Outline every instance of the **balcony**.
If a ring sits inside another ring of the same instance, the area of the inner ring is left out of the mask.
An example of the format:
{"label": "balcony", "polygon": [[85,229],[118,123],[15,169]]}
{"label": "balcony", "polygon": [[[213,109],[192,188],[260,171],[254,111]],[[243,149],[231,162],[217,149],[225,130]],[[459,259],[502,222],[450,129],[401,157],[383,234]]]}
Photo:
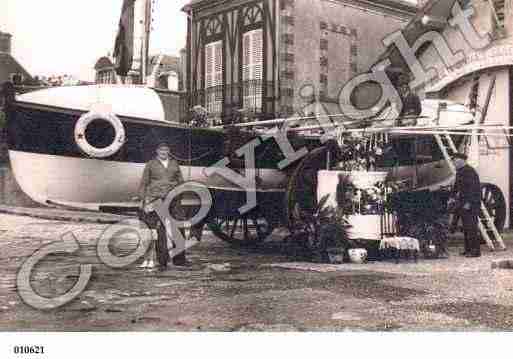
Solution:
{"label": "balcony", "polygon": [[[267,82],[259,80],[250,80],[240,83],[231,84],[224,86],[216,86],[190,93],[190,106],[201,105],[208,111],[210,118],[220,120],[224,123],[230,122],[241,110],[252,118],[262,118],[270,114],[266,103],[270,101],[271,105],[274,98],[274,86],[272,82]],[[267,96],[264,100],[264,92]]]}

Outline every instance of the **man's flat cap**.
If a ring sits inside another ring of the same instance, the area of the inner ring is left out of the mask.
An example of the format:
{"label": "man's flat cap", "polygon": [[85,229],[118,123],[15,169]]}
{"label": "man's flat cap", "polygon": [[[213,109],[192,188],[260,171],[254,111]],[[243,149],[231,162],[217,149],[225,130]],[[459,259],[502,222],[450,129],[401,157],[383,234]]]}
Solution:
{"label": "man's flat cap", "polygon": [[156,148],[157,149],[161,149],[159,148],[165,147],[169,149],[170,147],[170,145],[166,142],[164,141],[160,141],[162,142],[159,142]]}

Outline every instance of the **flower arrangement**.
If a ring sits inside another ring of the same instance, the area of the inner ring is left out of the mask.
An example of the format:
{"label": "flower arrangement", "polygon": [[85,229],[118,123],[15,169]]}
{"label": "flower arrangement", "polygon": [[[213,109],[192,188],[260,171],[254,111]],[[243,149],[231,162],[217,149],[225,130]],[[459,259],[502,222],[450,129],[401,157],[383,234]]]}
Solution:
{"label": "flower arrangement", "polygon": [[337,205],[343,210],[345,215],[354,215],[381,214],[385,208],[388,196],[399,189],[399,184],[386,180],[388,172],[376,172],[377,164],[385,154],[386,148],[385,144],[374,136],[365,137],[367,136],[344,135],[339,141],[342,154],[340,163],[334,170],[344,171],[339,176],[339,183],[337,187]]}
{"label": "flower arrangement", "polygon": [[[397,186],[394,182],[378,181],[370,186],[360,186],[352,180],[353,175],[340,174],[336,195],[338,208],[342,210],[345,215],[352,215],[359,214],[363,215],[374,214],[381,214],[386,209],[388,196],[398,190]],[[364,176],[366,172],[357,172],[356,175]]]}
{"label": "flower arrangement", "polygon": [[325,263],[336,263],[344,261],[344,257],[347,257],[347,250],[354,247],[348,237],[347,232],[349,225],[340,209],[327,205],[329,195],[325,195],[320,200],[318,204],[311,210],[305,211],[300,209],[299,205],[296,205],[294,209],[295,239],[294,243],[299,243],[308,255],[310,260],[319,261]]}
{"label": "flower arrangement", "polygon": [[339,143],[342,153],[342,161],[339,166],[338,170],[349,171],[374,171],[379,158],[384,155],[384,142],[376,140],[372,137],[365,137],[349,136],[345,135],[340,139]]}
{"label": "flower arrangement", "polygon": [[207,127],[210,125],[208,119],[208,112],[204,107],[197,105],[191,109],[191,119],[190,123],[191,127]]}

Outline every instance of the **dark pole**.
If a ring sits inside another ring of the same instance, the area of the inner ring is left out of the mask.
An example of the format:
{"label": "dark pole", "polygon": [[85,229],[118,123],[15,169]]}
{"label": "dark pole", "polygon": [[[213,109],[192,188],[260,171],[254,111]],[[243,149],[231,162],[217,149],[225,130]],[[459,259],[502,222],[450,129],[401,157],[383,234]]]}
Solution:
{"label": "dark pole", "polygon": [[186,62],[187,66],[186,73],[186,89],[187,97],[186,101],[187,105],[187,112],[192,106],[192,89],[191,85],[192,71],[192,9],[187,14],[187,32],[186,55]]}

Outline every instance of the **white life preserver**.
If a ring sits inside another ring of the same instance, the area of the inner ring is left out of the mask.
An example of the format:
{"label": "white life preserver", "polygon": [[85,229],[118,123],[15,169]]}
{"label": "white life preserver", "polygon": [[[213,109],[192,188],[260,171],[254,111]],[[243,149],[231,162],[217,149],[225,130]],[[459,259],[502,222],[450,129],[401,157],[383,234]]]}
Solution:
{"label": "white life preserver", "polygon": [[[104,158],[112,156],[119,151],[126,141],[124,125],[114,113],[103,113],[90,111],[90,112],[85,114],[80,117],[75,126],[74,133],[75,141],[79,148],[86,154],[91,157],[98,158]],[[108,147],[102,148],[98,148],[91,145],[87,140],[85,133],[88,125],[95,120],[103,120],[109,123],[114,128],[115,132],[114,141]]]}

